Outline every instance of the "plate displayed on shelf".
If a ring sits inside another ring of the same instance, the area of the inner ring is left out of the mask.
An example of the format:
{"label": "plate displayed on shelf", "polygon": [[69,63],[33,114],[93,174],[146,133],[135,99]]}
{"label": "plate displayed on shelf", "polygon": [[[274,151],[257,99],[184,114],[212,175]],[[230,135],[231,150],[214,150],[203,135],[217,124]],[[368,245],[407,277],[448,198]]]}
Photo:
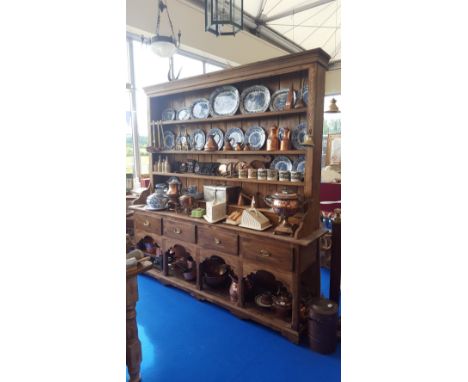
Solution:
{"label": "plate displayed on shelf", "polygon": [[251,149],[254,150],[260,150],[263,146],[265,142],[266,138],[266,136],[265,132],[263,128],[259,126],[251,126],[247,131],[245,135],[244,142],[245,144],[249,144]]}
{"label": "plate displayed on shelf", "polygon": [[214,139],[218,146],[218,150],[221,150],[224,144],[224,135],[223,131],[218,128],[212,128],[208,133],[208,135],[213,135],[214,137]]}
{"label": "plate displayed on shelf", "polygon": [[298,156],[294,161],[292,167],[292,171],[296,171],[301,172],[304,174],[305,170],[305,157],[303,156]]}
{"label": "plate displayed on shelf", "polygon": [[205,134],[203,130],[199,129],[195,129],[192,134],[192,143],[192,147],[196,150],[200,151],[204,149],[205,141]]}
{"label": "plate displayed on shelf", "polygon": [[229,128],[226,133],[226,137],[229,141],[232,147],[235,147],[236,144],[242,144],[244,141],[244,135],[243,131],[239,128]]}
{"label": "plate displayed on shelf", "polygon": [[197,100],[192,104],[191,111],[192,116],[197,119],[203,119],[208,118],[208,117],[210,113],[210,103],[208,99],[201,99]]}
{"label": "plate displayed on shelf", "polygon": [[[271,97],[270,106],[270,110],[273,111],[283,111],[285,108],[286,103],[288,96],[289,90],[291,90],[287,88],[283,88],[275,92]],[[293,91],[293,95],[292,106],[295,104],[297,96],[296,91]]]}
{"label": "plate displayed on shelf", "polygon": [[240,109],[242,114],[255,113],[265,112],[268,108],[270,103],[270,92],[268,88],[262,85],[255,85],[245,89],[241,94]]}
{"label": "plate displayed on shelf", "polygon": [[188,107],[180,109],[177,113],[177,120],[189,120],[191,117],[191,108]]}
{"label": "plate displayed on shelf", "polygon": [[304,138],[304,137],[307,133],[307,126],[305,122],[301,123],[292,130],[292,144],[295,150],[302,150],[306,148],[301,143],[303,142]]}
{"label": "plate displayed on shelf", "polygon": [[302,90],[302,99],[305,105],[309,104],[308,103],[308,85],[306,84],[304,84],[304,86]]}
{"label": "plate displayed on shelf", "polygon": [[164,121],[173,120],[175,120],[176,116],[176,111],[173,109],[169,108],[162,111],[161,119]]}
{"label": "plate displayed on shelf", "polygon": [[210,96],[210,100],[209,104],[210,108],[210,113],[213,117],[220,116],[230,116],[235,114],[239,106],[240,101],[239,92],[235,87],[231,86],[224,86],[218,88],[214,90]]}
{"label": "plate displayed on shelf", "polygon": [[291,171],[292,169],[292,164],[289,158],[285,156],[278,156],[271,162],[270,167],[270,169],[275,169],[279,171],[280,170]]}
{"label": "plate displayed on shelf", "polygon": [[164,149],[166,150],[170,150],[174,149],[175,145],[175,136],[173,132],[169,130],[168,130],[164,132]]}

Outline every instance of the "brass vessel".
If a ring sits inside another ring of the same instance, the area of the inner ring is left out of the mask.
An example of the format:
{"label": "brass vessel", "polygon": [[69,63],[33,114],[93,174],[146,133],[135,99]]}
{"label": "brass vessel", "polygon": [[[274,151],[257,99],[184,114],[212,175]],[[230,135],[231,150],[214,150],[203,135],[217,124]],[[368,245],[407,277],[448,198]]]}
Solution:
{"label": "brass vessel", "polygon": [[214,138],[214,135],[209,135],[207,139],[207,141],[204,147],[204,151],[216,151],[218,150],[218,146]]}

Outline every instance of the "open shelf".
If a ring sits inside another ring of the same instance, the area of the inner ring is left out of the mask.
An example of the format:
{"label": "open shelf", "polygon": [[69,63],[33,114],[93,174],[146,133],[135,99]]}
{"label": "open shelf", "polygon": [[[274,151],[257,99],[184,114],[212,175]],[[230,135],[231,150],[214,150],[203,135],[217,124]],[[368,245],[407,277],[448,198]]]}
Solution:
{"label": "open shelf", "polygon": [[166,121],[162,121],[162,126],[175,125],[200,124],[206,123],[210,123],[232,121],[251,119],[287,116],[300,114],[304,114],[307,112],[307,108],[299,108],[290,110],[271,112],[256,113],[246,114],[238,114],[231,116],[220,117],[216,117],[201,119],[177,120]]}
{"label": "open shelf", "polygon": [[169,150],[158,150],[153,147],[146,147],[147,151],[151,153],[162,154],[171,154],[175,155],[179,154],[188,155],[235,155],[233,156],[242,155],[305,155],[307,151],[303,150],[298,150],[276,151],[268,151],[264,150],[254,151],[236,151],[232,150],[228,151],[221,151],[223,150],[215,151],[191,150],[187,151]]}
{"label": "open shelf", "polygon": [[243,179],[235,177],[229,178],[231,177],[215,176],[201,175],[190,173],[171,173],[153,172],[152,175],[165,176],[169,177],[172,176],[176,176],[182,178],[204,179],[209,180],[227,182],[244,183],[267,184],[282,185],[289,186],[304,187],[304,182],[277,181],[273,181],[253,179]]}
{"label": "open shelf", "polygon": [[291,327],[291,317],[285,319],[277,317],[273,309],[270,310],[261,308],[256,306],[255,303],[250,302],[246,302],[243,308],[247,311],[258,316],[260,316],[274,323],[278,326]]}

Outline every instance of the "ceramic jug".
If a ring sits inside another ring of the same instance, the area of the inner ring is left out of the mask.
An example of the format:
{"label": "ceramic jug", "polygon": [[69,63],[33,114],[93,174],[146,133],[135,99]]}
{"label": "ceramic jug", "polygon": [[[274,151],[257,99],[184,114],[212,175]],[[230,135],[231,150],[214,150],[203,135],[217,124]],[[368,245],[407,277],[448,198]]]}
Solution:
{"label": "ceramic jug", "polygon": [[270,131],[267,141],[267,151],[277,151],[279,147],[278,131],[278,127],[277,126],[273,126]]}

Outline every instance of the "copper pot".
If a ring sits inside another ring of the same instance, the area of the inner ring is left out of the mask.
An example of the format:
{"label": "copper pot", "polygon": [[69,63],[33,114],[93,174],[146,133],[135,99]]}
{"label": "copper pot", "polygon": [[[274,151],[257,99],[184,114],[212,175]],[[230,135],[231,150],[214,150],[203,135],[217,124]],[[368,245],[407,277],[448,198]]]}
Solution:
{"label": "copper pot", "polygon": [[278,225],[274,230],[274,234],[289,235],[294,234],[293,227],[288,223],[287,218],[297,213],[304,203],[300,200],[298,195],[294,193],[287,190],[283,190],[280,192],[276,192],[275,194],[269,195],[264,197],[264,200],[267,205],[273,209],[274,213],[280,216],[280,221]]}
{"label": "copper pot", "polygon": [[173,198],[178,197],[180,194],[180,181],[179,181],[176,179],[171,179],[168,183],[168,190],[165,194],[171,198]]}
{"label": "copper pot", "polygon": [[267,205],[272,208],[274,212],[279,215],[287,217],[292,216],[298,212],[302,205],[298,195],[294,193],[287,190],[283,190],[264,197],[264,200]]}

